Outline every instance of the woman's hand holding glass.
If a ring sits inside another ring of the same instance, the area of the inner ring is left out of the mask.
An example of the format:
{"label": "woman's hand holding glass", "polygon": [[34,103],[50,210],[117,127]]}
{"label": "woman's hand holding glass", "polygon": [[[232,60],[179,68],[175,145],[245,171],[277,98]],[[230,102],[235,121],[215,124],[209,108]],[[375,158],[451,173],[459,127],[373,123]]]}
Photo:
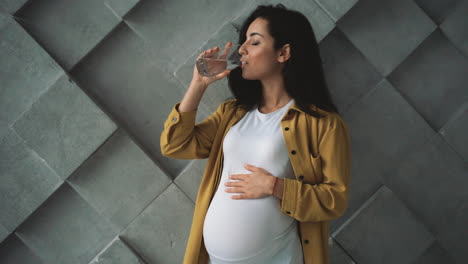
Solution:
{"label": "woman's hand holding glass", "polygon": [[[232,69],[227,69],[228,63],[229,62],[227,58],[230,53],[230,48],[232,47],[232,43],[230,40],[225,46],[224,50],[220,56],[218,56],[219,48],[217,46],[203,52],[197,57],[195,66],[194,66],[192,82],[197,82],[205,86],[207,86],[212,83],[225,77],[230,73]],[[232,57],[233,53],[229,56]]]}

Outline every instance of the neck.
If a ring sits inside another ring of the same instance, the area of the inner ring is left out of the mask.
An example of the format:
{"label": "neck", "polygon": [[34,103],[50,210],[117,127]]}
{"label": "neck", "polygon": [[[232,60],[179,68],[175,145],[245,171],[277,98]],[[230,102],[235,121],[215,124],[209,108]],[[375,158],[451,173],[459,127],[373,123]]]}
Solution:
{"label": "neck", "polygon": [[271,108],[275,108],[283,106],[289,102],[292,98],[286,91],[282,75],[278,74],[274,78],[262,80],[262,89],[263,95],[261,105],[261,107]]}

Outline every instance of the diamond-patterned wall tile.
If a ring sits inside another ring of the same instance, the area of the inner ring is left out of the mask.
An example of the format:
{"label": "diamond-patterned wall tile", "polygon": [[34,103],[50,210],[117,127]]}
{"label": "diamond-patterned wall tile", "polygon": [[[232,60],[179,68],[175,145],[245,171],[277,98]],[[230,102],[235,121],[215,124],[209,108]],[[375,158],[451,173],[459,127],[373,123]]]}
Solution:
{"label": "diamond-patterned wall tile", "polygon": [[447,254],[446,250],[445,250],[435,241],[418,259],[418,260],[413,263],[416,264],[438,264],[443,263],[450,264],[454,264],[456,263],[451,256]]}
{"label": "diamond-patterned wall tile", "polygon": [[17,118],[25,111],[29,109],[34,101],[56,81],[63,72],[62,70],[50,57],[16,22],[12,17],[5,16],[0,13],[0,100],[0,138],[7,132],[7,128],[12,125]]}
{"label": "diamond-patterned wall tile", "polygon": [[47,163],[33,151],[27,147],[24,141],[11,128],[8,133],[1,139],[0,146],[0,193],[1,197],[0,202],[0,223],[9,232],[13,232],[16,227],[21,223],[55,191],[63,182],[57,174],[49,167]]}
{"label": "diamond-patterned wall tile", "polygon": [[13,234],[5,240],[0,246],[0,263],[5,264],[46,264],[40,260],[18,237]]}
{"label": "diamond-patterned wall tile", "polygon": [[21,24],[52,56],[64,69],[69,70],[82,58],[117,25],[121,21],[103,3],[103,1],[99,0],[64,1],[58,0],[37,0],[29,2],[14,15],[21,18]]}
{"label": "diamond-patterned wall tile", "polygon": [[125,242],[120,239],[114,239],[109,246],[94,259],[88,264],[148,264],[144,260],[139,257]]}
{"label": "diamond-patterned wall tile", "polygon": [[361,97],[365,93],[375,86],[383,77],[377,71],[346,37],[337,27],[320,43],[320,51],[327,84],[334,101],[339,108],[339,110],[344,112],[350,105]]}
{"label": "diamond-patterned wall tile", "polygon": [[118,129],[95,153],[91,155],[69,179],[70,184],[75,188],[80,195],[102,215],[117,226],[122,230],[126,226],[157,196],[171,183],[170,179],[162,172],[128,136],[122,129]]}
{"label": "diamond-patterned wall tile", "polygon": [[452,150],[439,134],[435,134],[428,142],[401,156],[399,162],[395,162],[393,168],[384,173],[384,182],[390,188],[413,210],[437,238],[439,242],[454,258],[459,263],[463,263],[466,258],[466,245],[468,245],[468,230],[465,225],[468,221],[468,193],[465,188],[468,184],[468,163],[464,162],[458,154]]}
{"label": "diamond-patterned wall tile", "polygon": [[170,184],[168,188],[149,205],[124,231],[121,236],[134,249],[141,255],[151,263],[182,263],[183,258],[193,215],[194,206],[190,199],[173,184]]}
{"label": "diamond-patterned wall tile", "polygon": [[32,107],[17,120],[13,126],[19,135],[26,140],[28,146],[38,153],[57,174],[64,180],[86,159],[93,153],[102,142],[106,140],[111,133],[116,130],[116,125],[102,112],[77,85],[69,81],[67,76],[63,75],[59,80],[32,105]]}
{"label": "diamond-patterned wall tile", "polygon": [[[189,161],[176,160],[162,156],[160,149],[160,135],[164,127],[163,124],[173,105],[181,100],[187,87],[182,87],[179,82],[160,71],[156,64],[158,60],[149,46],[128,27],[124,24],[120,24],[110,35],[83,60],[75,67],[71,74],[79,85],[83,89],[91,96],[118,125],[127,131],[153,160],[159,160],[165,171],[176,176]],[[196,121],[201,121],[200,116]]]}
{"label": "diamond-patterned wall tile", "polygon": [[333,222],[332,230],[349,218],[376,189],[381,183],[380,177],[382,173],[392,167],[402,154],[427,141],[429,137],[435,133],[427,124],[388,82],[384,79],[356,103],[343,115],[346,123],[351,127],[350,131],[352,160],[351,173],[349,205],[343,217],[339,218]]}
{"label": "diamond-patterned wall tile", "polygon": [[129,25],[137,34],[150,43],[150,47],[156,52],[158,65],[165,73],[173,73],[181,63],[185,62],[195,49],[204,43],[219,27],[224,21],[233,19],[238,11],[242,10],[245,3],[244,1],[216,0],[205,0],[202,5],[199,1],[167,1],[143,1],[134,8],[126,15],[125,20]]}
{"label": "diamond-patterned wall tile", "polygon": [[378,1],[374,0],[361,0],[349,10],[350,11],[337,22],[338,26],[351,41],[382,74],[386,76],[406,57],[437,27],[418,6],[411,0]]}
{"label": "diamond-patterned wall tile", "polygon": [[466,30],[468,27],[468,21],[467,17],[468,11],[468,1],[464,0],[461,0],[459,4],[456,7],[455,11],[450,14],[446,19],[441,26],[440,26],[442,30],[447,36],[458,48],[464,52],[465,56],[468,56],[468,30]]}
{"label": "diamond-patterned wall tile", "polygon": [[403,264],[408,263],[412,263],[433,243],[434,239],[432,235],[404,204],[391,190],[383,186],[357,211],[353,217],[341,227],[334,236],[340,245],[348,252],[352,255],[354,260],[358,263],[369,263],[390,264],[399,263]]}
{"label": "diamond-patterned wall tile", "polygon": [[135,6],[141,1],[139,0],[104,0],[103,3],[110,10],[119,18],[121,19]]}
{"label": "diamond-patterned wall tile", "polygon": [[468,101],[453,117],[440,131],[441,135],[443,135],[445,140],[450,144],[452,148],[458,152],[464,159],[468,163],[468,139],[467,135],[468,129]]}
{"label": "diamond-patterned wall tile", "polygon": [[10,232],[0,223],[0,243],[5,239],[6,239]]}
{"label": "diamond-patterned wall tile", "polygon": [[13,14],[24,5],[27,1],[28,0],[1,0],[0,3],[1,3],[0,8],[0,13],[11,14]]}
{"label": "diamond-patterned wall tile", "polygon": [[177,177],[174,182],[192,201],[195,205],[197,195],[199,190],[199,186],[203,176],[207,163],[207,159],[197,159],[189,163],[186,167]]}
{"label": "diamond-patterned wall tile", "polygon": [[350,257],[342,247],[338,244],[336,240],[331,237],[329,239],[329,245],[330,263],[351,264],[356,264],[353,259],[350,258]]}
{"label": "diamond-patterned wall tile", "polygon": [[445,18],[452,12],[453,12],[457,4],[461,0],[415,0],[415,3],[419,5],[421,9],[425,11],[428,16],[438,24],[438,25],[442,23]]}
{"label": "diamond-patterned wall tile", "polygon": [[453,46],[439,30],[436,30],[389,76],[389,80],[403,95],[416,110],[437,131],[444,125],[455,111],[460,108],[463,103],[468,101],[468,90],[467,86],[468,80],[468,58],[464,57],[462,53]]}
{"label": "diamond-patterned wall tile", "polygon": [[88,263],[116,234],[117,229],[113,225],[100,215],[84,200],[79,195],[75,190],[65,182],[56,192],[17,229],[16,233],[27,246],[46,263],[58,263],[65,264]]}
{"label": "diamond-patterned wall tile", "polygon": [[344,14],[358,2],[358,0],[315,0],[318,4],[322,6],[323,8],[335,22],[339,20]]}

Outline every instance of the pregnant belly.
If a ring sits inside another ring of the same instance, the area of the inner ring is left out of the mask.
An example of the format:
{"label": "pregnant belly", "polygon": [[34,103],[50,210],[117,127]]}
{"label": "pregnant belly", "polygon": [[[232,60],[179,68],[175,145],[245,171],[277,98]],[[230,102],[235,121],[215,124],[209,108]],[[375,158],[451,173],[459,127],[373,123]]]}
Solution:
{"label": "pregnant belly", "polygon": [[281,213],[278,198],[271,196],[254,199],[243,199],[237,200],[230,198],[237,193],[226,193],[223,180],[214,196],[206,215],[204,223],[203,232],[205,246],[209,254],[221,259],[228,260],[239,260],[252,257],[260,253],[272,244],[272,240],[282,237],[289,226],[293,223],[294,219]]}

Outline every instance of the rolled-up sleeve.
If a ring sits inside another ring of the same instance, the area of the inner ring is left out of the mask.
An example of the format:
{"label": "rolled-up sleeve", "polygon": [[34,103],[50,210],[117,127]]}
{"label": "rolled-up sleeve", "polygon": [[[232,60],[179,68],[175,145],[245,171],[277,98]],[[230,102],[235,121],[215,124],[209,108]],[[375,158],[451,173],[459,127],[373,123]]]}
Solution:
{"label": "rolled-up sleeve", "polygon": [[323,182],[318,184],[312,184],[294,179],[285,178],[283,195],[280,203],[281,211],[285,214],[294,218],[302,222],[317,221],[328,221],[339,217],[343,215],[348,205],[348,187],[351,170],[350,138],[348,129],[344,121],[340,117],[335,119],[324,134],[319,143],[319,154],[321,161],[321,171],[323,178]]}
{"label": "rolled-up sleeve", "polygon": [[179,102],[174,105],[165,122],[164,123],[164,128],[160,137],[160,146],[162,155],[168,157],[179,159],[201,159],[208,158],[212,145],[224,112],[225,103],[220,104],[215,112],[199,123],[195,124],[197,109],[192,111],[184,112],[180,112],[178,108],[181,102]]}

